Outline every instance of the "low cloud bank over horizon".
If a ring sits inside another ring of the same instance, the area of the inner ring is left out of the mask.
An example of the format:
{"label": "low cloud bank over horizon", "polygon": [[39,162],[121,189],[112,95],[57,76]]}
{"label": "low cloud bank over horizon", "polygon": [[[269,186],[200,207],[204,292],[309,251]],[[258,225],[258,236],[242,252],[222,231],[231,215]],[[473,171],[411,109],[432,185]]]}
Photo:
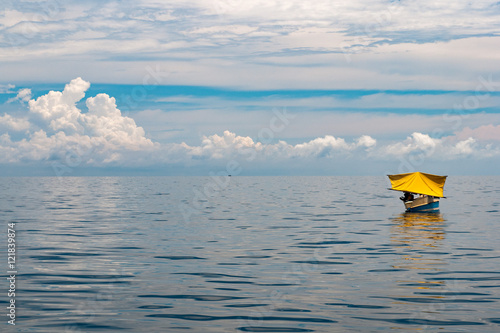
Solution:
{"label": "low cloud bank over horizon", "polygon": [[[199,145],[182,142],[159,143],[149,138],[147,132],[130,117],[123,115],[117,106],[115,98],[103,93],[85,99],[85,111],[76,105],[83,100],[91,84],[79,77],[66,84],[64,91],[51,91],[35,99],[31,97],[31,89],[20,89],[16,97],[9,99],[8,103],[18,102],[29,107],[24,116],[0,115],[0,165],[36,165],[66,167],[122,167],[126,168],[149,167],[159,167],[171,165],[209,167],[215,163],[235,159],[253,163],[265,173],[267,164],[281,165],[286,169],[287,165],[297,161],[306,165],[322,160],[346,163],[350,162],[395,160],[411,156],[436,161],[488,160],[500,156],[500,126],[486,125],[475,128],[466,128],[449,136],[435,137],[426,133],[414,132],[399,141],[381,142],[367,133],[350,140],[338,137],[334,133],[293,145],[280,139],[277,129],[287,124],[286,114],[276,120],[274,127],[265,129],[277,139],[267,140],[259,134],[259,140],[246,136],[240,136],[228,129],[220,133],[202,135]],[[11,93],[14,86],[8,86]]]}

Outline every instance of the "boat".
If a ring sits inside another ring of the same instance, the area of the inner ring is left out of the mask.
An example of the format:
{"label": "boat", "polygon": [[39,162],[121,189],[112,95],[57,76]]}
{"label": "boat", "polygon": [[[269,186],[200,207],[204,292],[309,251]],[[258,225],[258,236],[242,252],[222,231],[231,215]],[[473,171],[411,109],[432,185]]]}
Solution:
{"label": "boat", "polygon": [[404,192],[404,195],[400,198],[404,203],[407,212],[437,212],[439,209],[439,204],[440,198],[444,198],[443,191],[444,186],[447,176],[441,176],[419,172],[415,172],[411,173],[406,173],[402,174],[388,175],[392,187],[388,190],[392,190]]}

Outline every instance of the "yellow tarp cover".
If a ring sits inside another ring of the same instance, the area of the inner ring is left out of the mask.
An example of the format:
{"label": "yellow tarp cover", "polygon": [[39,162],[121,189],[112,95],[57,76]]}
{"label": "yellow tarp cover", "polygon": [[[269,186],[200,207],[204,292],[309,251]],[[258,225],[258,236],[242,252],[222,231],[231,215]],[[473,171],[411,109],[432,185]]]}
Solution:
{"label": "yellow tarp cover", "polygon": [[447,176],[439,176],[425,173],[417,172],[409,173],[392,175],[388,175],[392,186],[391,190],[410,192],[420,194],[424,194],[439,197],[443,197],[443,189]]}

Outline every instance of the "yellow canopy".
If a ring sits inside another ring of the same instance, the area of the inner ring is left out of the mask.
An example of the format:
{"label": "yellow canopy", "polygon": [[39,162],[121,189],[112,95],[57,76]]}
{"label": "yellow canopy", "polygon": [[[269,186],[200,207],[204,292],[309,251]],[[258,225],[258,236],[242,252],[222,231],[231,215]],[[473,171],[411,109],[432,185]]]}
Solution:
{"label": "yellow canopy", "polygon": [[439,197],[443,197],[443,189],[447,176],[439,176],[425,173],[417,172],[409,173],[393,175],[388,175],[392,186],[391,190],[401,191],[427,195]]}

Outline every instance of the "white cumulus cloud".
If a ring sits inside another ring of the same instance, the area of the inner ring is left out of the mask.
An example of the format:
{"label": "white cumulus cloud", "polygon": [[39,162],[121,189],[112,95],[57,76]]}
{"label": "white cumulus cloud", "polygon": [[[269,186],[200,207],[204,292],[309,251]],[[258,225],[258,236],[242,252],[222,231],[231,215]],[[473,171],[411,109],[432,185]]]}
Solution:
{"label": "white cumulus cloud", "polygon": [[436,146],[440,143],[441,140],[432,138],[427,134],[417,133],[419,132],[415,132],[405,140],[405,141],[387,145],[384,149],[388,155],[404,155],[410,153],[414,151],[423,151],[432,154],[435,150]]}
{"label": "white cumulus cloud", "polygon": [[[145,131],[131,118],[123,116],[117,107],[115,99],[106,94],[102,94],[86,99],[87,112],[83,112],[75,105],[85,97],[85,93],[91,84],[80,78],[76,78],[66,85],[63,91],[52,91],[35,99],[29,100],[29,113],[27,119],[19,119],[6,114],[0,117],[0,123],[10,131],[28,130],[26,137],[18,141],[13,141],[8,133],[2,134],[0,151],[4,153],[0,162],[61,161],[73,165],[105,165],[111,163],[133,163],[138,157],[131,158],[128,152],[140,152],[144,154],[155,148],[155,144],[145,136]],[[24,91],[21,98],[31,96],[31,91]]]}
{"label": "white cumulus cloud", "polygon": [[35,100],[30,100],[29,103],[30,112],[35,115],[39,116],[42,120],[49,124],[51,130],[55,132],[61,130],[67,132],[83,133],[83,128],[80,122],[82,115],[81,111],[76,107],[76,103],[85,96],[85,91],[90,87],[90,83],[85,81],[80,78],[76,78],[66,85],[63,92],[55,91],[50,91],[48,94],[41,96]]}
{"label": "white cumulus cloud", "polygon": [[466,155],[473,154],[475,150],[474,147],[475,142],[476,144],[476,140],[471,137],[465,140],[461,141],[460,141],[454,146],[452,148],[451,154],[462,155]]}
{"label": "white cumulus cloud", "polygon": [[500,154],[500,150],[490,144],[483,145],[479,145],[473,137],[469,137],[461,140],[454,136],[445,137],[440,139],[431,137],[427,134],[415,132],[402,142],[393,143],[381,148],[379,152],[381,156],[403,156],[411,154],[418,154],[432,159],[441,160],[457,159],[468,156],[473,156],[478,158],[482,158],[494,156]]}
{"label": "white cumulus cloud", "polygon": [[220,136],[216,134],[209,136],[204,136],[200,146],[190,146],[183,143],[181,146],[187,151],[188,155],[197,158],[203,157],[212,159],[229,158],[233,158],[237,156],[253,159],[258,158],[280,159],[295,158],[330,158],[337,155],[353,151],[360,147],[370,148],[375,145],[376,140],[366,135],[359,138],[354,143],[347,143],[343,138],[339,138],[329,135],[311,140],[307,142],[292,145],[282,140],[277,143],[269,143],[255,142],[252,138],[239,136],[227,130]]}
{"label": "white cumulus cloud", "polygon": [[293,147],[292,153],[297,156],[313,156],[328,157],[332,157],[335,152],[342,151],[346,151],[350,150],[350,146],[346,143],[344,139],[340,138],[336,138],[330,135],[321,138],[317,138],[306,143],[298,144]]}
{"label": "white cumulus cloud", "polygon": [[23,118],[15,118],[8,114],[4,114],[6,115],[0,116],[0,126],[5,128],[7,130],[20,131],[27,130],[30,126],[30,124],[28,120]]}

